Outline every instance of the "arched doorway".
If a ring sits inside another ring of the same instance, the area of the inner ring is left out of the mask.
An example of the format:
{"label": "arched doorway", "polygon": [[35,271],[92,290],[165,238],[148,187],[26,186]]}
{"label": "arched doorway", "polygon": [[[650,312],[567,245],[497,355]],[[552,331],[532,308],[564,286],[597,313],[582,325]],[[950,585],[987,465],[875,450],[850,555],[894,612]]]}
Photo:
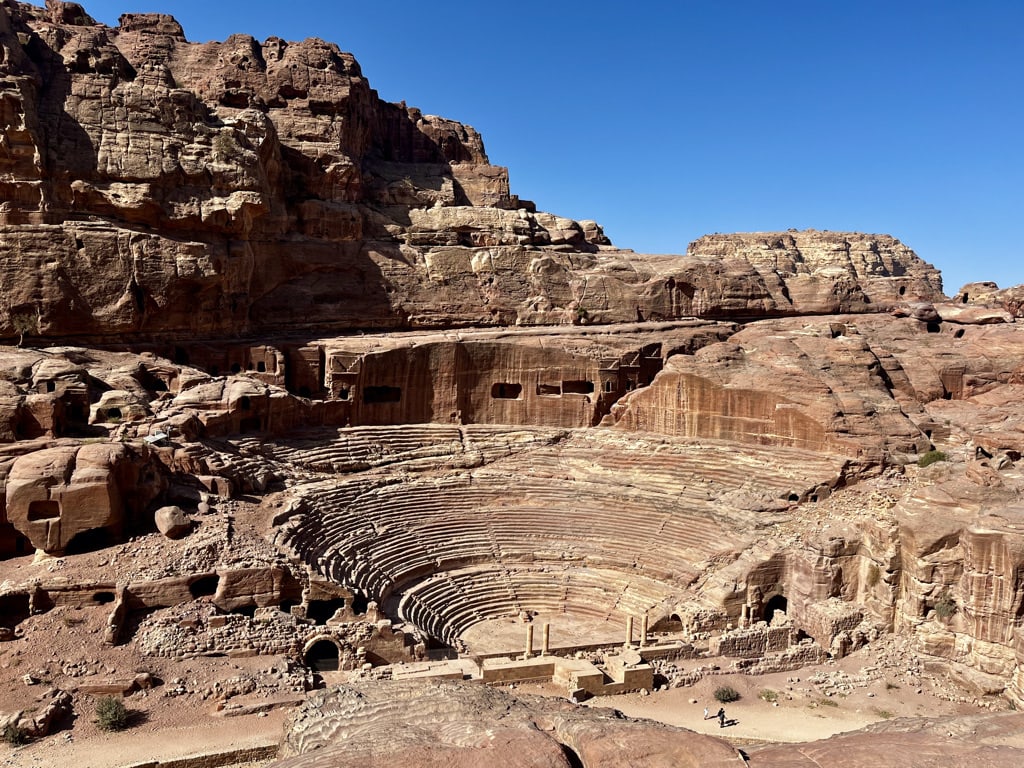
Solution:
{"label": "arched doorway", "polygon": [[339,647],[333,640],[322,638],[309,643],[304,653],[304,661],[309,668],[318,672],[339,670]]}
{"label": "arched doorway", "polygon": [[784,595],[778,594],[768,599],[764,606],[764,620],[770,624],[776,612],[787,613],[788,602]]}

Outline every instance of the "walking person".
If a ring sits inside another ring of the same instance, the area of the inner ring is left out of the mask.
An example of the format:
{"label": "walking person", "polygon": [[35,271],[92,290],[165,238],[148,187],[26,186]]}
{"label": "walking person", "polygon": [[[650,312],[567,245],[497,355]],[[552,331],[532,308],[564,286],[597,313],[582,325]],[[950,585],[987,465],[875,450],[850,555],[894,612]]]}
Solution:
{"label": "walking person", "polygon": [[726,717],[724,707],[721,707],[717,713],[717,717],[720,723],[720,728],[725,728]]}

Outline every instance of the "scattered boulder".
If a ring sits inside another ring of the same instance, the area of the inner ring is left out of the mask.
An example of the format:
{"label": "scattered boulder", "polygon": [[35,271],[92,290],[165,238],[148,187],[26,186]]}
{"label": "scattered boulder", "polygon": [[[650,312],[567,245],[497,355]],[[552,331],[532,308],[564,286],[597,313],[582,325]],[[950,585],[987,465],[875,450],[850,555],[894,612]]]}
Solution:
{"label": "scattered boulder", "polygon": [[157,528],[167,538],[175,539],[183,537],[189,533],[193,524],[192,520],[179,506],[166,506],[158,509],[155,513],[154,517]]}

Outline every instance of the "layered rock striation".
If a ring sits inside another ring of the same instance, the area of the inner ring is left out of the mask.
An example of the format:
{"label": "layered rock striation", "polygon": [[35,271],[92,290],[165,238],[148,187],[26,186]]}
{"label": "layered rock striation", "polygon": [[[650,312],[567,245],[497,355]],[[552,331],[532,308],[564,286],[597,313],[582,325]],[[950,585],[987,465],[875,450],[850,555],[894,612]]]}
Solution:
{"label": "layered rock striation", "polygon": [[890,237],[809,232],[702,238],[682,257],[645,256],[613,248],[598,225],[542,213],[510,193],[507,170],[489,163],[480,135],[468,126],[379,99],[351,55],[316,38],[297,42],[235,35],[220,43],[191,44],[174,18],[157,14],[124,14],[117,29],[97,24],[76,4],[52,1],[43,9],[12,1],[0,5],[0,31],[4,152],[0,158],[0,262],[4,300],[0,313],[7,335],[108,341],[336,329],[615,322],[700,316],[735,317],[883,309],[902,296],[933,300],[942,290],[938,273]]}

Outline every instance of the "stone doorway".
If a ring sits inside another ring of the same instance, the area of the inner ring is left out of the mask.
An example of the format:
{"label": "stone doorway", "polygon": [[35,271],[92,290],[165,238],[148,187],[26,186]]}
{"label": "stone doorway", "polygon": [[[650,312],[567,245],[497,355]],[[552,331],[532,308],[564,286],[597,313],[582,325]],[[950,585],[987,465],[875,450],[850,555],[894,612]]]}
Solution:
{"label": "stone doorway", "polygon": [[318,672],[337,671],[339,667],[339,649],[336,643],[329,639],[324,638],[313,641],[304,652],[304,663],[311,669]]}

